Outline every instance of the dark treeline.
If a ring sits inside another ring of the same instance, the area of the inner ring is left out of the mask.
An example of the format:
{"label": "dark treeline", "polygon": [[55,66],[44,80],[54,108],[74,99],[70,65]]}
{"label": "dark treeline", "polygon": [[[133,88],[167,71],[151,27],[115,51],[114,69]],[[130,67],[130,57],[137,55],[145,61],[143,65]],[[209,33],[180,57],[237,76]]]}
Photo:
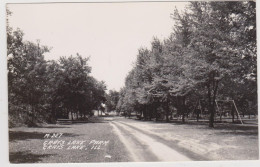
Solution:
{"label": "dark treeline", "polygon": [[[46,61],[43,55],[51,49],[45,46],[41,46],[39,42],[35,43],[26,41],[23,40],[23,32],[19,29],[15,31],[8,25],[8,19],[7,21],[7,32],[8,78],[8,83],[9,119],[10,126],[16,126],[20,124],[25,124],[33,127],[38,122],[43,122],[54,123],[59,118],[81,118],[83,119],[92,114],[92,110],[101,108],[103,103],[106,101],[105,93],[106,87],[104,83],[98,81],[90,75],[91,71],[91,68],[88,64],[88,58],[84,58],[78,54],[76,56],[62,57],[57,61]],[[10,16],[11,12],[7,10],[7,15]]]}
{"label": "dark treeline", "polygon": [[119,99],[119,92],[118,92],[114,90],[109,90],[108,94],[106,94],[106,103],[105,101],[106,110],[107,112],[116,111],[116,107]]}
{"label": "dark treeline", "polygon": [[209,127],[214,127],[214,119],[216,112],[216,105],[215,100],[220,99],[230,99],[234,100],[243,114],[257,114],[257,98],[256,37],[256,13],[255,2],[249,1],[247,2],[190,2],[185,12],[179,12],[176,8],[171,17],[175,22],[173,31],[167,39],[160,41],[155,38],[151,43],[152,49],[141,48],[134,66],[126,78],[125,82],[125,86],[119,93],[119,100],[117,106],[117,111],[130,115],[132,111],[140,115],[145,119],[160,118],[162,114],[167,122],[171,112],[177,110],[177,115],[181,115],[184,122],[186,116],[198,107],[198,100],[203,100],[207,109],[209,122]]}

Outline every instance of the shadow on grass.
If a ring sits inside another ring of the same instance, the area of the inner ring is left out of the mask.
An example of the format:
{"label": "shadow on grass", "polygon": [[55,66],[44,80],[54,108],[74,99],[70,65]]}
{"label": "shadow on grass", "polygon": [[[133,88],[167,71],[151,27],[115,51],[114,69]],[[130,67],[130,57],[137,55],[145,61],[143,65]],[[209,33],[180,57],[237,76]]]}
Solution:
{"label": "shadow on grass", "polygon": [[[196,129],[199,129],[212,130],[216,132],[216,134],[223,135],[236,135],[253,136],[258,136],[258,126],[256,125],[245,124],[243,125],[239,124],[227,123],[215,123],[214,128],[209,127],[208,124],[209,123],[188,123],[187,125],[191,126],[192,127],[196,126]],[[171,124],[174,125],[178,125],[176,124]]]}
{"label": "shadow on grass", "polygon": [[[192,128],[193,127],[197,129],[209,129],[215,131],[216,131],[217,134],[224,135],[231,135],[229,134],[235,135],[254,136],[258,136],[258,127],[257,125],[249,124],[245,124],[243,125],[235,123],[228,123],[230,122],[223,123],[215,121],[215,127],[213,128],[211,128],[208,126],[209,122],[207,121],[187,121],[183,123],[182,121],[178,120],[171,120],[168,122],[164,121],[166,120],[160,121],[162,120],[158,121],[153,120],[151,121],[145,120],[141,120],[133,119],[140,122],[150,122],[151,124],[155,124],[159,123],[160,124],[164,123],[167,124],[167,123],[172,125],[174,126],[187,125],[187,126]],[[224,132],[222,131],[223,129],[224,131]]]}
{"label": "shadow on grass", "polygon": [[101,117],[117,117],[114,115],[100,115],[102,116],[98,116]]}
{"label": "shadow on grass", "polygon": [[37,154],[32,154],[32,153],[28,151],[23,151],[25,152],[18,151],[20,152],[10,152],[9,155],[9,159],[10,163],[32,163],[41,162],[42,160],[42,158],[48,157],[52,155],[55,155],[53,154],[45,154],[41,155]]}
{"label": "shadow on grass", "polygon": [[199,125],[208,125],[208,122],[204,121],[198,121],[200,122],[194,121],[189,121],[185,120],[185,122],[182,122],[182,120],[169,120],[168,122],[164,120],[157,120],[157,121],[153,119],[153,120],[136,119],[134,119],[130,118],[130,119],[135,120],[139,122],[147,122],[153,124],[164,124],[179,125],[196,125],[194,126]]}
{"label": "shadow on grass", "polygon": [[[47,134],[47,133],[31,132],[15,131],[9,131],[9,141],[11,142],[19,140],[35,139],[44,139],[45,134]],[[64,133],[63,136],[66,137],[71,137],[80,136],[78,135],[77,135],[69,133]]]}
{"label": "shadow on grass", "polygon": [[250,136],[258,136],[258,132],[256,131],[246,132],[248,131],[241,131],[243,132],[239,131],[241,132],[232,131],[230,132],[219,132],[215,134],[222,135],[231,135],[229,134],[235,135]]}
{"label": "shadow on grass", "polygon": [[243,125],[229,124],[221,124],[217,125],[214,129],[219,130],[224,130],[227,132],[220,132],[217,134],[226,135],[232,134],[236,135],[253,136],[257,136],[258,134],[258,126]]}
{"label": "shadow on grass", "polygon": [[[167,122],[164,120],[156,120],[158,121],[152,120],[145,120],[141,119],[127,118],[130,119],[135,120],[139,122],[148,122],[156,124],[158,123],[160,124],[164,123],[164,124],[181,125],[200,125],[205,125],[205,127],[206,129],[209,124],[209,121],[207,120],[201,120],[197,121],[191,120],[185,120],[185,122],[183,122],[180,120],[170,120]],[[232,122],[223,122],[215,121],[215,128],[213,129],[226,129],[224,128],[231,129],[229,128],[236,129],[238,128],[242,130],[254,129],[258,129],[258,128],[257,124],[250,124],[250,123],[242,125],[241,124],[240,122],[230,123]]]}
{"label": "shadow on grass", "polygon": [[92,122],[84,123],[78,122],[80,123],[73,123],[73,125],[81,125],[86,124],[84,125],[90,124],[94,124],[98,123],[96,124],[100,123],[104,124],[102,123],[109,123],[106,121],[94,121]]}
{"label": "shadow on grass", "polygon": [[185,125],[190,125],[188,124],[194,125],[192,124],[196,125],[201,124],[199,125],[204,125],[208,123],[208,121],[192,121],[185,119],[185,123],[184,121],[183,123],[181,119],[177,120],[179,119],[171,119],[167,122],[166,120],[162,120],[162,119],[157,120],[154,118],[150,119],[152,120],[146,119],[142,119],[134,117],[129,117],[131,118],[125,117],[127,118],[123,117],[118,117],[120,118],[129,119],[127,120],[132,120],[140,122],[147,122],[157,124],[170,124]]}
{"label": "shadow on grass", "polygon": [[67,125],[63,126],[49,126],[35,127],[36,128],[48,128],[52,129],[59,128],[72,128],[67,126]]}
{"label": "shadow on grass", "polygon": [[108,122],[104,120],[104,117],[91,117],[88,121],[88,123],[106,123]]}
{"label": "shadow on grass", "polygon": [[255,126],[249,125],[244,125],[246,124],[242,125],[235,124],[229,123],[231,124],[226,123],[228,124],[217,124],[215,128],[215,129],[228,130],[246,130],[244,131],[249,130],[253,130],[258,131],[258,127],[256,124]]}

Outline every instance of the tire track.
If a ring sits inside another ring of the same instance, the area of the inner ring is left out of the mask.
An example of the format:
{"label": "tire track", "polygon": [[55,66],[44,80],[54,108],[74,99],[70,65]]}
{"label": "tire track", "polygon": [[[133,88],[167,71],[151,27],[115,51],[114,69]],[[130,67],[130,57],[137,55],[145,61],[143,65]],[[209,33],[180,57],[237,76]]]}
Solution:
{"label": "tire track", "polygon": [[[201,155],[196,152],[191,150],[191,148],[187,149],[187,148],[190,144],[191,146],[195,143],[191,144],[190,142],[184,141],[179,141],[175,139],[173,140],[169,143],[169,139],[168,141],[163,138],[160,134],[152,132],[153,131],[147,131],[143,129],[142,129],[136,125],[129,123],[124,122],[122,121],[118,121],[118,123],[120,123],[142,133],[151,137],[159,141],[164,144],[170,146],[168,147],[173,148],[178,152],[185,155],[191,159],[194,160],[204,161],[208,161],[210,160],[208,157]],[[185,146],[181,145],[180,146],[180,142],[183,144],[189,144]]]}
{"label": "tire track", "polygon": [[150,152],[147,145],[144,144],[139,142],[132,133],[124,129],[120,126],[115,125],[115,124],[110,122],[109,124],[113,127],[115,132],[119,138],[120,140],[125,146],[133,162],[145,162],[158,161],[157,157]]}
{"label": "tire track", "polygon": [[[117,130],[115,130],[119,136],[121,141],[122,141],[131,154],[131,155],[135,161],[143,161],[139,156],[141,155],[138,153],[138,149],[136,149],[136,145],[131,144],[129,140],[130,140],[130,138],[122,137],[122,132],[120,131],[128,131],[134,139],[141,143],[142,143],[143,146],[147,146],[146,150],[147,150],[148,153],[153,154],[156,158],[158,160],[151,160],[154,161],[191,161],[191,159],[182,154],[179,153],[165,144],[159,142],[153,138],[135,129],[123,124],[123,123],[112,121],[114,122],[110,124]],[[128,146],[133,145],[130,147]],[[118,129],[120,128],[121,130]]]}

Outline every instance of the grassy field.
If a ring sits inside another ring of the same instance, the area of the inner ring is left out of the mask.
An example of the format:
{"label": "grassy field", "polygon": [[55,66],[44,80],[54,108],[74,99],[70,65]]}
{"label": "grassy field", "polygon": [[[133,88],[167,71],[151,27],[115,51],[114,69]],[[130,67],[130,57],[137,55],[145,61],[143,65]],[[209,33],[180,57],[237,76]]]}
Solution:
{"label": "grassy field", "polygon": [[[214,129],[208,127],[207,123],[188,122],[184,124],[175,122],[169,123],[145,121],[121,118],[110,118],[108,119],[100,118],[88,123],[80,123],[69,125],[43,125],[39,127],[30,128],[26,127],[18,127],[9,129],[9,141],[10,163],[49,163],[98,162],[127,162],[132,161],[125,147],[114,132],[113,127],[109,125],[110,119],[114,119],[114,121],[121,121],[145,134],[146,134],[178,151],[190,156],[195,160],[254,160],[259,159],[258,132],[258,126],[254,125],[222,124],[216,124]],[[51,141],[64,141],[64,147],[61,149],[43,149],[44,143]],[[68,142],[77,142],[84,141],[83,149],[68,150],[69,147]],[[59,138],[44,138],[48,134],[52,135],[53,133],[62,134]],[[106,144],[100,145],[100,149],[93,149],[100,144],[93,145],[93,142],[109,142]]]}
{"label": "grassy field", "polygon": [[222,123],[216,123],[214,128],[209,128],[207,122],[201,122],[191,121],[184,124],[180,122],[171,122],[171,123],[148,121],[137,121],[128,119],[124,122],[129,122],[131,126],[140,130],[144,133],[149,134],[164,143],[174,148],[178,151],[190,155],[193,159],[198,160],[259,160],[258,129],[258,125],[247,124],[241,125],[242,124]]}
{"label": "grassy field", "polygon": [[[10,163],[54,163],[81,162],[119,162],[123,161],[125,162],[129,161],[127,154],[122,143],[118,140],[117,136],[113,135],[112,128],[107,122],[103,121],[95,123],[87,123],[67,125],[45,125],[41,127],[31,128],[23,127],[13,128],[9,130],[9,141]],[[43,145],[44,141],[52,141],[58,140],[67,143],[74,140],[83,141],[86,146],[84,149],[68,150],[67,151],[68,145],[61,150],[57,149],[43,149]],[[101,146],[100,149],[90,149],[94,144],[89,144],[92,140],[101,141],[110,141],[106,146]],[[53,133],[63,133],[61,137],[56,139],[47,139],[43,137],[47,134],[51,134]]]}

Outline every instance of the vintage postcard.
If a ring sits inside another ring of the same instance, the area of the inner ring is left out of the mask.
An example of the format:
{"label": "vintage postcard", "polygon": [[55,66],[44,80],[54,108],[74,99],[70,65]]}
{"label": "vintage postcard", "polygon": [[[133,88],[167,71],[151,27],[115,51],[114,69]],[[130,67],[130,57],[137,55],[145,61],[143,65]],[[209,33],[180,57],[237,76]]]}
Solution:
{"label": "vintage postcard", "polygon": [[8,120],[9,160],[10,164],[58,163],[167,162],[212,161],[259,160],[257,76],[256,13],[256,1],[198,1],[132,2],[121,1],[121,2],[77,2],[6,3],[6,59],[8,74]]}

